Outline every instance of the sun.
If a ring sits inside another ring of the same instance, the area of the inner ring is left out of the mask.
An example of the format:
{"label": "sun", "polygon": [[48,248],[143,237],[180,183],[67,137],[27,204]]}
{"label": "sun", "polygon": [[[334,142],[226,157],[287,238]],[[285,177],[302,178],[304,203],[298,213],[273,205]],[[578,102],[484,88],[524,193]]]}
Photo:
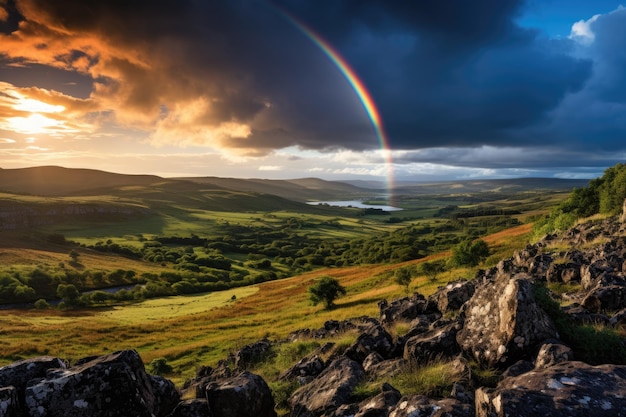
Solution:
{"label": "sun", "polygon": [[50,118],[38,113],[34,113],[26,117],[11,117],[7,119],[8,122],[13,131],[24,134],[41,134],[50,133],[55,130],[54,128],[60,127],[64,122]]}
{"label": "sun", "polygon": [[50,114],[59,113],[65,110],[65,106],[49,104],[39,100],[23,97],[19,97],[18,101],[12,106],[14,110],[22,112],[29,112],[31,115],[23,116],[18,116],[10,117],[6,119],[11,129],[17,133],[28,134],[40,134],[51,133],[61,127],[64,122],[48,116],[45,114]]}

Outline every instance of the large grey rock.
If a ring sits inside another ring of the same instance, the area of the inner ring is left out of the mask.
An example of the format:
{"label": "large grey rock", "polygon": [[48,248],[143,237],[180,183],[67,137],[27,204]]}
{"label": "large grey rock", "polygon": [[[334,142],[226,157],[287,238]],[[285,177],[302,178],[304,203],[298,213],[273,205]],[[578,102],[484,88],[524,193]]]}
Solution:
{"label": "large grey rock", "polygon": [[22,417],[22,412],[19,399],[18,398],[17,389],[13,386],[9,386],[5,387],[0,387],[0,417]]}
{"label": "large grey rock", "polygon": [[429,297],[430,301],[437,305],[438,310],[442,313],[459,310],[465,302],[469,301],[475,290],[475,286],[472,281],[462,280],[449,283],[445,286],[439,288],[434,294]]}
{"label": "large grey rock", "polygon": [[173,382],[163,377],[154,375],[149,375],[151,385],[155,400],[155,408],[159,413],[162,416],[174,409],[180,401],[180,395]]}
{"label": "large grey rock", "polygon": [[244,370],[264,359],[269,353],[271,349],[271,343],[266,339],[264,339],[245,346],[235,353],[235,366],[237,369]]}
{"label": "large grey rock", "polygon": [[536,369],[518,376],[503,379],[496,388],[479,388],[476,392],[476,417],[498,417],[513,416],[536,417],[551,417],[626,416],[626,366],[608,365],[592,366],[582,362],[564,362],[551,367]]}
{"label": "large grey rock", "polygon": [[208,403],[206,399],[188,399],[190,400],[185,400],[179,403],[168,417],[214,417],[209,407]]}
{"label": "large grey rock", "polygon": [[283,372],[279,378],[281,381],[296,380],[309,382],[308,379],[312,379],[321,373],[325,369],[325,364],[319,355],[315,354],[313,355],[302,358],[300,361],[290,368]]}
{"label": "large grey rock", "polygon": [[352,392],[359,382],[363,379],[365,374],[362,366],[358,363],[346,357],[342,357],[332,362],[314,381],[300,388],[293,393],[289,400],[291,411],[291,415],[301,417],[313,417],[325,415],[330,415],[341,406],[348,403]]}
{"label": "large grey rock", "polygon": [[24,392],[28,382],[32,379],[45,377],[48,370],[53,369],[66,369],[66,363],[59,358],[48,356],[43,356],[19,361],[0,368],[0,387],[14,386],[17,390],[20,401],[24,402]]}
{"label": "large grey rock", "polygon": [[465,317],[463,327],[457,334],[457,342],[461,348],[483,365],[504,368],[520,359],[534,357],[541,342],[545,340],[558,337],[555,325],[545,312],[535,301],[530,277],[524,274],[510,276],[501,274],[494,280],[485,280],[478,285],[474,294],[464,307]]}
{"label": "large grey rock", "polygon": [[239,417],[243,416],[266,417],[276,417],[276,413],[274,409],[274,401],[269,388],[265,381],[260,376],[247,372],[243,372],[235,377],[209,383],[206,388],[206,397],[211,411],[214,417]]}
{"label": "large grey rock", "polygon": [[626,307],[626,286],[620,285],[611,285],[607,286],[599,286],[590,291],[590,293],[583,299],[582,304],[588,311],[597,313],[608,310],[613,311],[620,310]]}
{"label": "large grey rock", "polygon": [[423,363],[438,358],[450,358],[456,356],[460,351],[456,338],[460,325],[454,322],[442,327],[434,328],[422,334],[412,337],[406,341],[404,349],[404,359],[408,361],[414,361],[418,363]]}
{"label": "large grey rock", "polygon": [[543,344],[539,350],[535,363],[535,367],[539,368],[543,368],[555,365],[562,362],[565,362],[574,360],[574,352],[570,347],[556,341],[551,341],[551,342]]}
{"label": "large grey rock", "polygon": [[381,388],[381,393],[374,397],[364,401],[359,404],[359,410],[354,415],[354,417],[387,417],[391,411],[402,397],[401,393],[390,385],[385,383]]}
{"label": "large grey rock", "polygon": [[389,415],[389,417],[474,417],[474,408],[472,405],[450,398],[439,400],[433,400],[421,395],[411,395],[413,396],[403,397]]}
{"label": "large grey rock", "polygon": [[394,347],[394,344],[391,336],[380,324],[371,324],[364,331],[360,333],[353,345],[346,350],[345,355],[356,361],[362,363],[365,358],[370,354],[374,352],[379,353],[383,358],[388,358]]}
{"label": "large grey rock", "polygon": [[413,296],[395,300],[390,303],[385,300],[381,300],[378,304],[380,313],[380,318],[383,323],[388,324],[397,321],[410,321],[422,314],[426,314],[438,312],[435,305],[427,300],[424,296],[416,292]]}
{"label": "large grey rock", "polygon": [[152,382],[146,373],[142,362],[136,351],[126,350],[97,358],[75,367],[49,372],[45,378],[31,380],[26,389],[25,402],[28,415],[34,417],[115,417],[119,416],[150,417],[167,415],[171,410],[159,410],[152,388]]}

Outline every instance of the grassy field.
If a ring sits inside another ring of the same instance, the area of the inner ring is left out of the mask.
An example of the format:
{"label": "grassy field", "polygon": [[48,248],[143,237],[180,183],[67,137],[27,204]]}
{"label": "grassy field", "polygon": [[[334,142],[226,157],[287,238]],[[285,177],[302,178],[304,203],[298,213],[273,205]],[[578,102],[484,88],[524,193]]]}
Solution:
{"label": "grassy field", "polygon": [[[41,355],[52,355],[73,361],[86,356],[102,354],[121,349],[137,349],[146,364],[157,358],[166,358],[174,370],[168,377],[178,384],[193,376],[198,366],[214,364],[244,345],[266,337],[276,340],[282,339],[295,330],[306,328],[320,328],[327,319],[339,320],[366,315],[378,317],[377,302],[383,298],[392,299],[404,295],[404,289],[395,283],[393,270],[448,256],[446,252],[423,259],[397,264],[324,269],[289,278],[247,287],[201,295],[169,297],[118,306],[69,311],[49,310],[4,310],[0,316],[0,366],[23,358]],[[336,302],[337,308],[330,311],[311,305],[306,289],[323,275],[331,275],[347,288],[347,294]],[[529,226],[525,225],[484,238],[496,253],[493,258],[511,256],[511,251],[524,246],[528,238]],[[459,269],[440,274],[437,282],[431,282],[423,276],[415,276],[410,288],[428,296],[443,283],[461,278],[471,278],[476,270]]]}

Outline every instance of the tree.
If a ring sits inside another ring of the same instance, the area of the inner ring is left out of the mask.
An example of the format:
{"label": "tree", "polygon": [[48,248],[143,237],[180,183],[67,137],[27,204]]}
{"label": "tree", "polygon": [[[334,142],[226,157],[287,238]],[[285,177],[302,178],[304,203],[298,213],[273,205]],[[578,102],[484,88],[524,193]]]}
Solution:
{"label": "tree", "polygon": [[451,263],[455,266],[467,266],[472,267],[477,265],[489,256],[489,249],[487,243],[480,239],[475,241],[467,240],[460,243],[452,248],[452,254]]}
{"label": "tree", "polygon": [[427,262],[420,264],[419,270],[422,274],[426,275],[429,281],[434,283],[437,279],[437,275],[445,270],[445,267],[442,261],[433,261],[431,262]]}
{"label": "tree", "polygon": [[74,263],[78,262],[78,259],[80,255],[76,250],[72,249],[69,253],[69,257],[71,258]]}
{"label": "tree", "polygon": [[80,293],[76,287],[72,284],[59,284],[56,292],[58,297],[62,298],[66,305],[75,305],[80,295]]}
{"label": "tree", "polygon": [[407,294],[409,293],[409,287],[412,280],[412,276],[411,272],[409,268],[398,268],[400,269],[396,269],[394,274],[396,283],[404,287]]}
{"label": "tree", "polygon": [[319,303],[323,303],[326,309],[331,309],[334,305],[334,301],[340,294],[345,295],[347,290],[334,278],[330,276],[324,276],[315,284],[308,288],[310,299],[315,306]]}

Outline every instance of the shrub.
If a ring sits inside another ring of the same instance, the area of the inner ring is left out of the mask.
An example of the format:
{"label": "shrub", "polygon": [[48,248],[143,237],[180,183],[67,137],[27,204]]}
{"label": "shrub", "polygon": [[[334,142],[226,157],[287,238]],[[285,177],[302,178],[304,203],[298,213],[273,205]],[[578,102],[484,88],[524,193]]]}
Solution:
{"label": "shrub", "polygon": [[148,367],[148,373],[155,375],[161,375],[173,372],[172,371],[172,367],[167,363],[167,359],[163,358],[159,358],[152,360]]}

